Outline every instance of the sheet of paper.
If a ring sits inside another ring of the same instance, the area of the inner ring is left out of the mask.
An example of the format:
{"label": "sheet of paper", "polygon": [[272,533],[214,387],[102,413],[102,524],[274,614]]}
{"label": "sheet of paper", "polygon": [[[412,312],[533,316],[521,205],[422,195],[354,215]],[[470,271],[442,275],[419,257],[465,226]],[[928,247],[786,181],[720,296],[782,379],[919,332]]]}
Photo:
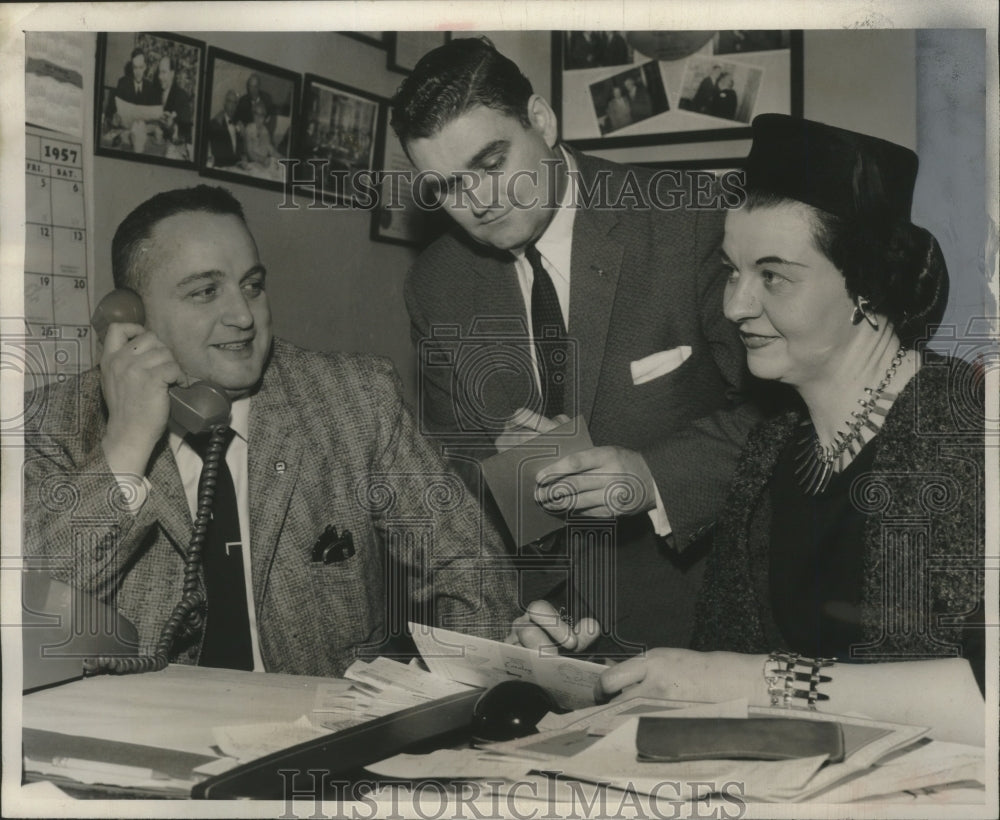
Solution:
{"label": "sheet of paper", "polygon": [[533,765],[530,760],[502,759],[494,755],[485,754],[466,749],[442,749],[426,754],[400,754],[366,766],[367,770],[378,776],[405,780],[422,778],[449,779],[455,778],[486,779],[506,778],[513,781],[526,775]]}
{"label": "sheet of paper", "polygon": [[163,113],[163,105],[142,105],[131,103],[116,97],[115,101],[116,111],[125,127],[129,127],[136,121],[145,121],[152,122],[160,119]]}
{"label": "sheet of paper", "polygon": [[642,698],[636,698],[602,706],[580,710],[556,717],[563,718],[579,715],[575,720],[565,721],[561,727],[548,729],[539,724],[539,734],[504,742],[491,744],[485,748],[490,752],[513,756],[525,756],[540,760],[552,760],[573,756],[591,747],[603,736],[608,734],[622,724],[641,715],[655,715],[659,717],[716,717],[747,718],[747,702],[742,699],[719,703],[694,703],[682,706],[682,702]]}
{"label": "sheet of paper", "polygon": [[[923,737],[928,731],[927,727],[921,727],[875,721],[857,717],[818,712],[811,712],[806,719],[838,722],[843,727],[845,746],[845,761],[824,767],[810,782],[807,787],[798,788],[791,784],[771,787],[770,799],[796,801],[807,800],[837,784],[848,780],[867,770],[885,757]],[[749,711],[752,716],[765,716],[800,719],[797,715],[790,715],[786,709],[765,707],[751,707]]]}
{"label": "sheet of paper", "polygon": [[339,731],[354,725],[469,689],[467,685],[445,679],[414,666],[409,666],[387,658],[380,657],[370,661],[356,661],[347,669],[343,680],[332,680],[318,684],[309,719],[314,726],[331,731]]}
{"label": "sheet of paper", "polygon": [[985,752],[983,748],[931,740],[893,757],[885,762],[879,762],[857,777],[816,795],[814,799],[829,803],[845,803],[896,792],[924,790],[946,784],[975,781],[985,785]]}
{"label": "sheet of paper", "polygon": [[306,741],[328,734],[327,731],[315,728],[305,716],[292,723],[265,723],[245,725],[214,727],[213,732],[217,745],[224,754],[244,762],[256,759]]}
{"label": "sheet of paper", "polygon": [[535,477],[542,468],[565,456],[593,446],[585,421],[581,415],[549,432],[535,436],[527,443],[513,447],[481,462],[483,474],[505,522],[517,545],[522,546],[538,539],[564,526],[564,518],[547,513],[534,499]]}
{"label": "sheet of paper", "polygon": [[671,718],[689,717],[746,718],[748,714],[748,705],[746,699],[739,699],[717,703],[691,703],[679,706],[677,702],[660,701],[644,698],[615,704],[615,709],[609,709],[594,717],[589,723],[587,728],[588,734],[602,736],[607,734],[628,719],[642,715]]}
{"label": "sheet of paper", "polygon": [[356,662],[349,667],[345,674],[346,679],[364,682],[388,689],[403,690],[414,697],[430,700],[468,690],[468,686],[383,657],[379,657],[368,663]]}
{"label": "sheet of paper", "polygon": [[543,655],[536,650],[410,622],[409,627],[415,643],[430,671],[439,676],[473,686],[489,687],[505,680],[523,680],[538,684],[548,690],[560,707],[572,709],[594,705],[593,689],[598,677],[607,668],[603,665],[558,655]]}

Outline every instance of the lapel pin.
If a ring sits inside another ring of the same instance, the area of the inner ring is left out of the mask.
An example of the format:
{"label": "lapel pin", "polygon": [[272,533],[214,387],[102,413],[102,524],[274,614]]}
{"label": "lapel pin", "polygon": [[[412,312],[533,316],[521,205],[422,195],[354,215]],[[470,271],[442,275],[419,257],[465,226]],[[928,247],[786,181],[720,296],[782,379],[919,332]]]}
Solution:
{"label": "lapel pin", "polygon": [[597,275],[602,277],[605,276],[605,270],[601,267],[595,265],[591,265],[592,269],[597,273]]}
{"label": "lapel pin", "polygon": [[274,464],[274,469],[277,474],[284,474],[286,470],[286,463],[283,461],[276,461]]}

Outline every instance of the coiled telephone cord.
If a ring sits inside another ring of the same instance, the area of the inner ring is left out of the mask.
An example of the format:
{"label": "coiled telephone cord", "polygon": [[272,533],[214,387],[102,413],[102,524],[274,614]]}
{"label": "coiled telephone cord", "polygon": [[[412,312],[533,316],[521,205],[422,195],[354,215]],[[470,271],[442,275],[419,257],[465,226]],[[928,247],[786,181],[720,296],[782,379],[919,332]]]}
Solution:
{"label": "coiled telephone cord", "polygon": [[201,629],[204,623],[206,602],[199,578],[202,551],[212,513],[216,484],[228,427],[224,424],[212,427],[201,476],[196,514],[189,545],[184,558],[184,576],[182,596],[162,629],[154,652],[150,655],[131,657],[101,656],[84,661],[84,675],[111,674],[134,674],[162,670],[168,666],[171,648],[178,634],[190,635]]}

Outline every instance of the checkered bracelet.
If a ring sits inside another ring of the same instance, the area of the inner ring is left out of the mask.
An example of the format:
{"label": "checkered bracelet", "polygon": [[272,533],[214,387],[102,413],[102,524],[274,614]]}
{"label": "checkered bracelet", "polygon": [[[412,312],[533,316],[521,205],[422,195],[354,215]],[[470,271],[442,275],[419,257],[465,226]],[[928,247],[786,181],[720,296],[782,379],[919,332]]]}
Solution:
{"label": "checkered bracelet", "polygon": [[[833,666],[835,659],[818,658],[814,659],[800,657],[799,654],[775,651],[770,653],[764,664],[763,673],[772,707],[791,708],[793,699],[806,699],[808,709],[816,710],[816,702],[830,700],[829,695],[819,692],[819,684],[831,681],[830,675],[821,675],[821,670]],[[798,686],[799,682],[808,686]]]}

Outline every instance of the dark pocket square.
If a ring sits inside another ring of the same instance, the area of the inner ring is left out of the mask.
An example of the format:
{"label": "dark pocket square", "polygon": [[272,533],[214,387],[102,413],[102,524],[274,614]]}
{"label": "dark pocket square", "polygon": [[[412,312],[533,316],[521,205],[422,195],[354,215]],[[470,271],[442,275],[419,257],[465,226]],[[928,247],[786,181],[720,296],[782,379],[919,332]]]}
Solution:
{"label": "dark pocket square", "polygon": [[339,534],[336,527],[329,524],[312,548],[312,561],[327,564],[342,562],[352,557],[356,553],[352,534],[348,529]]}

